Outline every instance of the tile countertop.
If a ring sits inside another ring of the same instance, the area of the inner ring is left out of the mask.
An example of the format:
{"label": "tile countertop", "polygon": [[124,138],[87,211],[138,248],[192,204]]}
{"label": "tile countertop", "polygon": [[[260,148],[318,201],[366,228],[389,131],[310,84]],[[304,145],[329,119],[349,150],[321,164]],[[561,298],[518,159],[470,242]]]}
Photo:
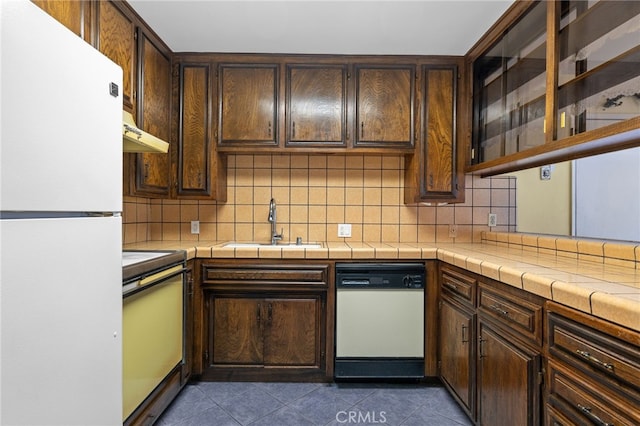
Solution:
{"label": "tile countertop", "polygon": [[222,246],[227,242],[152,241],[125,245],[127,249],[161,250],[170,249],[186,249],[188,258],[291,259],[437,259],[502,282],[640,332],[640,269],[601,263],[485,243],[444,243],[430,244],[408,243],[352,243],[332,242],[324,243],[321,249],[288,249],[279,247],[227,248]]}

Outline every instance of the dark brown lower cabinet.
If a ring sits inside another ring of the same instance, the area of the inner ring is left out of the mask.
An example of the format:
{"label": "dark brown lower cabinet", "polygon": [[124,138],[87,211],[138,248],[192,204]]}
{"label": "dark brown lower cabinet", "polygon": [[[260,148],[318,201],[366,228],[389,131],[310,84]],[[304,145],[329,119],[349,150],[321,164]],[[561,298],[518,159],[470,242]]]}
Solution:
{"label": "dark brown lower cabinet", "polygon": [[209,301],[210,334],[213,338],[209,340],[212,365],[281,366],[296,366],[319,369],[321,365],[320,343],[321,339],[320,330],[322,303],[321,296],[306,296],[302,298],[276,298],[230,297],[212,295]]}
{"label": "dark brown lower cabinet", "polygon": [[442,265],[440,277],[440,324],[439,357],[440,377],[444,384],[475,424],[487,426],[536,426],[542,423],[542,312],[543,300],[524,291],[450,265]]}
{"label": "dark brown lower cabinet", "polygon": [[440,376],[444,383],[453,393],[455,397],[470,417],[474,417],[475,409],[475,345],[476,339],[474,314],[449,298],[443,298],[440,308],[440,325],[441,347]]}
{"label": "dark brown lower cabinet", "polygon": [[499,329],[479,319],[478,352],[478,424],[490,426],[535,425],[540,424],[541,390],[541,385],[539,381],[541,368],[541,357],[540,352],[529,349],[511,336],[503,333]]}
{"label": "dark brown lower cabinet", "polygon": [[551,425],[623,425],[634,426],[640,424],[640,344],[640,333],[553,302],[547,302],[547,336],[546,340],[547,374],[546,406],[545,411],[547,423]]}
{"label": "dark brown lower cabinet", "polygon": [[328,273],[329,267],[325,264],[281,264],[257,261],[228,263],[203,262],[200,271],[200,292],[202,300],[202,326],[194,348],[202,354],[195,367],[201,380],[326,381],[331,379],[332,371],[327,365],[327,359],[332,359],[332,325],[328,324],[327,302],[329,282]]}

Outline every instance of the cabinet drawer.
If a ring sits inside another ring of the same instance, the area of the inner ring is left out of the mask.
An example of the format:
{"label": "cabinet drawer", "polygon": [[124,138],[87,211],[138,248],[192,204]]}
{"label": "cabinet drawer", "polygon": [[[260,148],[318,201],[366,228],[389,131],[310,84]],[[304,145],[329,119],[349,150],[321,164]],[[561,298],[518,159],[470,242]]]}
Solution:
{"label": "cabinet drawer", "polygon": [[567,367],[550,359],[549,364],[549,404],[568,418],[577,424],[628,425],[640,425],[640,413],[637,409],[637,402],[622,398],[613,390]]}
{"label": "cabinet drawer", "polygon": [[542,345],[542,306],[512,294],[488,286],[484,283],[480,283],[478,287],[478,301],[479,311],[518,332],[524,336]]}
{"label": "cabinet drawer", "polygon": [[442,268],[441,273],[441,286],[443,291],[453,293],[453,294],[462,298],[466,301],[473,305],[474,304],[476,284],[476,280],[473,278],[448,268]]}
{"label": "cabinet drawer", "polygon": [[229,284],[242,285],[244,284],[257,285],[319,285],[326,286],[328,281],[328,267],[323,265],[295,265],[247,264],[237,265],[227,264],[211,265],[203,264],[202,279],[204,285],[223,284]]}
{"label": "cabinet drawer", "polygon": [[594,371],[607,377],[622,382],[640,390],[640,358],[638,346],[621,340],[580,323],[575,322],[555,313],[549,312],[549,348],[550,354],[560,357],[570,363],[588,371]]}

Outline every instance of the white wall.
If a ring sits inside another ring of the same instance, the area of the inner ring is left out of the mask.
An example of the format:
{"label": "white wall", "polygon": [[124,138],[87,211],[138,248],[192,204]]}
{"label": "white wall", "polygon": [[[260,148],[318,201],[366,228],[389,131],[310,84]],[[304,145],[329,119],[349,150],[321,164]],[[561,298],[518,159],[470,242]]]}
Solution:
{"label": "white wall", "polygon": [[575,161],[575,201],[576,205],[575,228],[575,236],[635,241],[640,241],[640,148],[635,148],[582,159]]}

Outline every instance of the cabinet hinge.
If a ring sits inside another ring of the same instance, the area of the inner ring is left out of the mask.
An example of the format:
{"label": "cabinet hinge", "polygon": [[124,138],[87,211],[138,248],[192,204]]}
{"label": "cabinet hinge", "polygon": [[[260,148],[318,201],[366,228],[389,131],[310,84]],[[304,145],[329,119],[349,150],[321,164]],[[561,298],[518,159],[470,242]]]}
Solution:
{"label": "cabinet hinge", "polygon": [[439,301],[438,304],[438,309],[441,310],[442,306],[442,301]]}
{"label": "cabinet hinge", "polygon": [[351,78],[351,73],[348,72],[347,75],[347,80],[350,80]]}
{"label": "cabinet hinge", "polygon": [[321,351],[321,360],[325,361],[323,360],[325,360],[325,355],[326,357],[325,351]]}
{"label": "cabinet hinge", "polygon": [[541,386],[544,384],[544,373],[545,372],[541,371],[539,372],[538,373],[538,385]]}
{"label": "cabinet hinge", "polygon": [[437,369],[440,374],[442,362],[440,361],[442,360],[438,360],[437,363]]}
{"label": "cabinet hinge", "polygon": [[208,361],[209,357],[209,353],[207,349],[204,353],[204,357],[205,361]]}

